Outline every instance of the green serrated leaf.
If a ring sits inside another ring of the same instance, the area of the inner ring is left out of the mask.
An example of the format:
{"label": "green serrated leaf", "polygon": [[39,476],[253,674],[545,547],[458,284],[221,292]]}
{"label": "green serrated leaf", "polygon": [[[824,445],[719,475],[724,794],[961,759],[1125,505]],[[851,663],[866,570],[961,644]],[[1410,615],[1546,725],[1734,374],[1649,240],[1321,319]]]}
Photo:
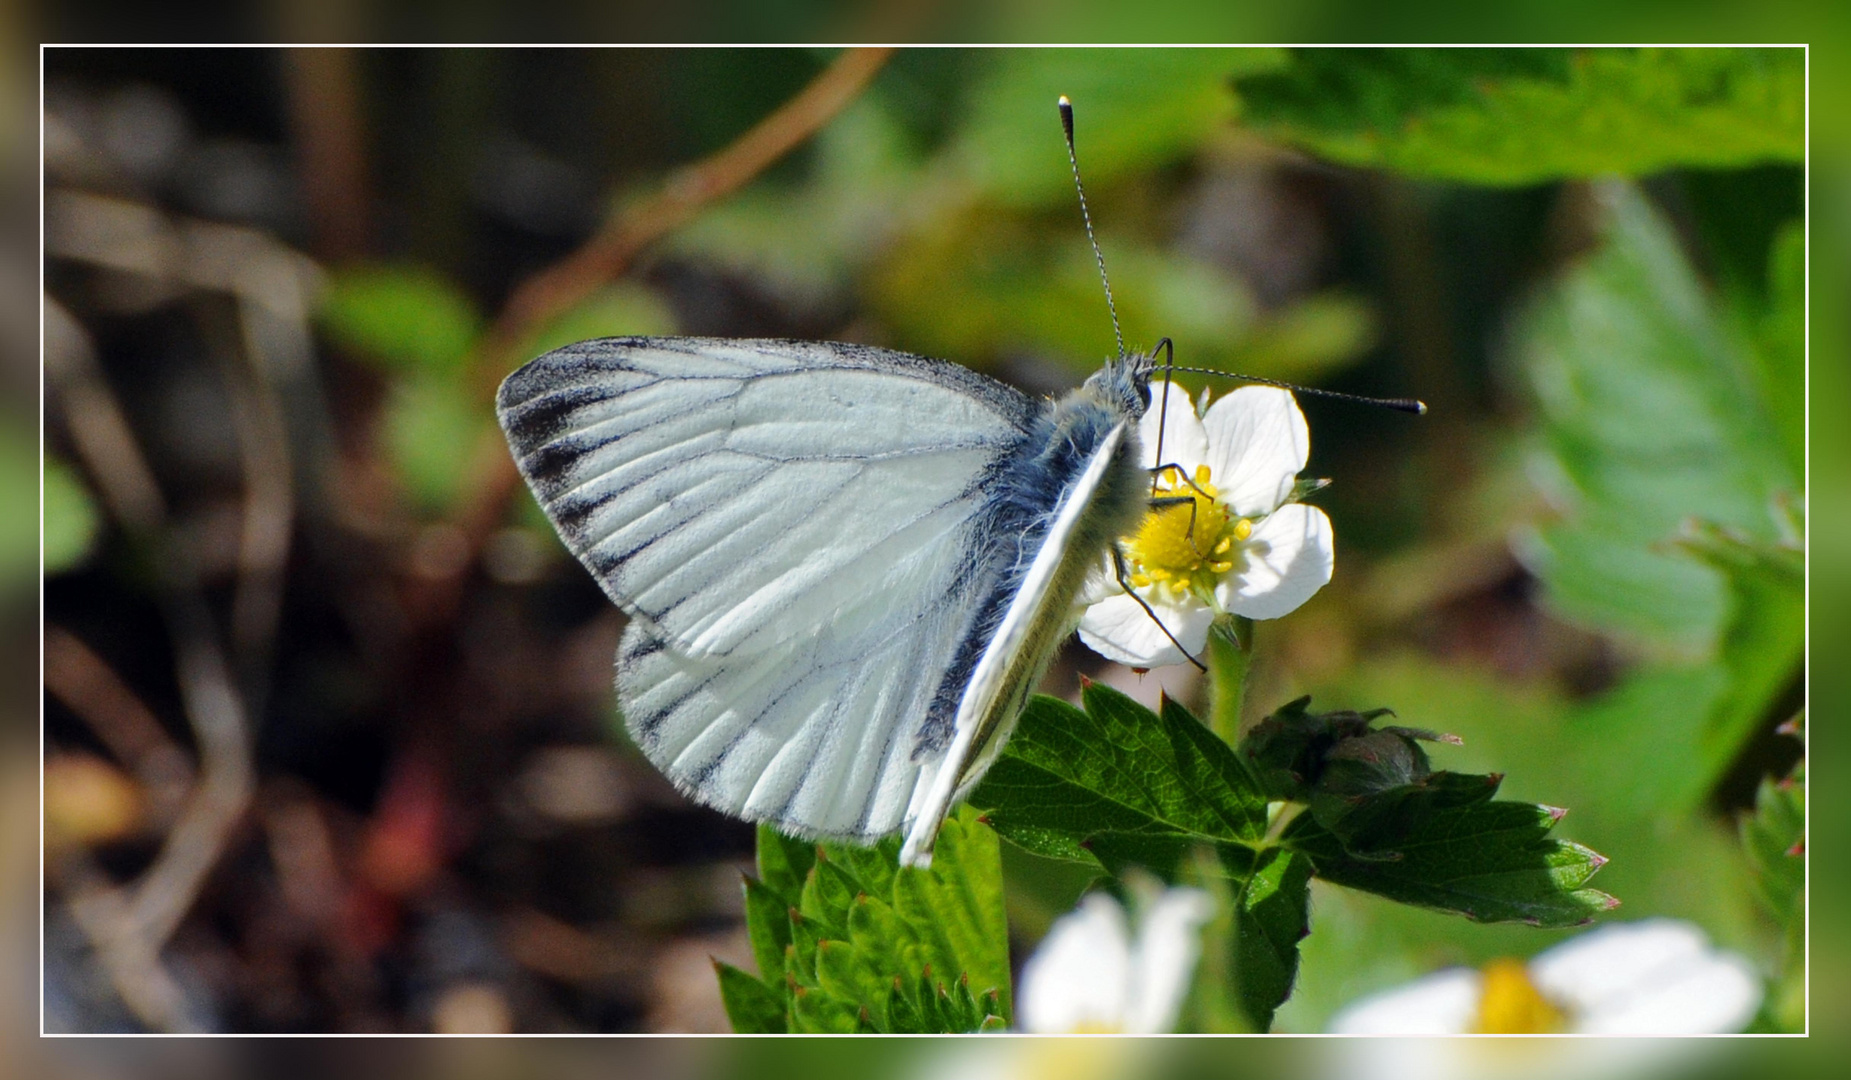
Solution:
{"label": "green serrated leaf", "polygon": [[372,360],[399,371],[440,374],[452,372],[460,365],[479,332],[479,319],[470,300],[448,279],[424,266],[373,266],[353,267],[334,273],[319,313],[322,326],[335,341]]}
{"label": "green serrated leaf", "polygon": [[785,836],[770,826],[761,824],[757,831],[757,864],[760,882],[768,889],[785,900],[790,907],[795,905],[816,858],[817,846],[814,842]]}
{"label": "green serrated leaf", "polygon": [[816,955],[821,936],[822,925],[814,921],[806,919],[793,907],[787,914],[791,937],[791,945],[786,949],[784,970],[789,980],[799,987],[814,987],[816,983]]}
{"label": "green serrated leaf", "polygon": [[1286,69],[1237,80],[1248,124],[1270,137],[1344,164],[1391,169],[1405,174],[1488,184],[1525,184],[1570,177],[1641,176],[1676,167],[1735,167],[1765,161],[1800,161],[1805,147],[1805,56],[1801,48],[1436,49],[1292,50]]}
{"label": "green serrated leaf", "polygon": [[1581,888],[1606,860],[1581,845],[1548,837],[1561,812],[1531,804],[1493,801],[1436,810],[1407,821],[1393,843],[1394,857],[1359,858],[1347,851],[1339,838],[1304,814],[1285,833],[1285,844],[1310,856],[1317,876],[1329,882],[1367,891],[1404,903],[1460,914],[1479,922],[1521,922],[1547,927],[1579,925],[1618,903],[1598,890]]}
{"label": "green serrated leaf", "polygon": [[858,882],[824,853],[820,854],[802,891],[799,910],[806,919],[817,921],[829,936],[845,937],[847,933],[847,913],[861,891]]}
{"label": "green serrated leaf", "polygon": [[1301,853],[1276,848],[1263,853],[1251,877],[1242,885],[1236,898],[1231,946],[1235,997],[1253,1030],[1269,1031],[1275,1011],[1290,994],[1299,966],[1299,943],[1309,932],[1309,886],[1313,862]]}
{"label": "green serrated leaf", "polygon": [[761,978],[774,982],[782,978],[785,970],[784,958],[792,940],[788,912],[791,905],[788,900],[756,880],[747,877],[743,884],[748,935]]}
{"label": "green serrated leaf", "polygon": [[976,812],[966,807],[947,819],[936,842],[933,866],[928,870],[902,870],[894,880],[894,911],[911,925],[917,939],[932,946],[927,962],[945,978],[967,976],[980,991],[997,990],[1007,1016],[1011,992],[1000,856],[996,832],[979,821]]}
{"label": "green serrated leaf", "polygon": [[1040,855],[1099,864],[1116,873],[1138,864],[1172,881],[1182,860],[1196,845],[1207,845],[1242,870],[1251,864],[1252,847],[1265,834],[1265,803],[1231,748],[1173,702],[1160,718],[1121,693],[1094,683],[1084,692],[1085,711],[1046,696],[1032,699],[1002,755],[970,798],[1000,835]]}
{"label": "green serrated leaf", "polygon": [[719,984],[722,1001],[734,1030],[742,1034],[782,1034],[788,1030],[785,1002],[785,996],[772,986],[730,965],[716,961],[714,965]]}
{"label": "green serrated leaf", "polygon": [[[818,943],[817,955],[817,985],[820,990],[846,1003],[853,1003],[858,1009],[882,1002],[888,981],[861,955],[855,945],[843,940],[825,940]],[[885,1018],[871,1013],[866,1020],[878,1030],[885,1030]]]}
{"label": "green serrated leaf", "polygon": [[[748,933],[760,965],[778,973],[778,989],[794,1030],[917,1033],[975,1030],[993,1012],[1007,1019],[1010,985],[998,841],[970,808],[962,807],[944,823],[930,870],[897,869],[898,838],[889,838],[874,847],[800,843],[763,827],[759,836],[759,864],[763,880],[746,882]],[[963,983],[963,997],[937,988]]]}
{"label": "green serrated leaf", "polygon": [[791,1032],[809,1034],[849,1034],[857,1032],[861,1025],[860,1010],[856,1005],[817,989],[802,987],[793,992],[790,999]]}
{"label": "green serrated leaf", "polygon": [[1409,822],[1435,811],[1489,801],[1496,793],[1501,777],[1497,775],[1477,775],[1439,772],[1426,775],[1416,781],[1376,790],[1366,795],[1343,796],[1321,791],[1310,802],[1313,819],[1338,836],[1351,856],[1362,859],[1397,858]]}

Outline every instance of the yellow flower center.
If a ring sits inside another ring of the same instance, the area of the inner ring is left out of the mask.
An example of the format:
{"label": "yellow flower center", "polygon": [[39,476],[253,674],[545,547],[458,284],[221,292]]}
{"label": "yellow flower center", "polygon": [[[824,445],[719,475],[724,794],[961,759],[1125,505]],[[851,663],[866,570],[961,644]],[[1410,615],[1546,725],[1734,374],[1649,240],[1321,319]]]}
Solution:
{"label": "yellow flower center", "polygon": [[1204,598],[1211,595],[1220,577],[1233,570],[1240,553],[1237,546],[1251,537],[1252,521],[1237,517],[1217,499],[1218,492],[1208,465],[1198,465],[1191,484],[1176,465],[1165,468],[1159,478],[1155,498],[1161,500],[1188,498],[1188,502],[1174,502],[1152,508],[1126,546],[1132,585],[1140,590],[1154,585],[1173,598],[1192,593]]}
{"label": "yellow flower center", "polygon": [[1524,964],[1514,959],[1500,959],[1488,964],[1483,971],[1484,982],[1475,1028],[1476,1032],[1492,1034],[1536,1034],[1563,1031],[1565,1015],[1541,993],[1530,980]]}

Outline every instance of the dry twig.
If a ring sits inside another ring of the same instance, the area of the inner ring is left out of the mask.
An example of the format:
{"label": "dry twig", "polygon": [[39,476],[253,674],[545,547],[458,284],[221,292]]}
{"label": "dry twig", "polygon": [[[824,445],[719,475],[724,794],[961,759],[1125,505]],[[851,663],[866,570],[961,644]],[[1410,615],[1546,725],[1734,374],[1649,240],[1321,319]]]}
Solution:
{"label": "dry twig", "polygon": [[[134,884],[120,888],[80,860],[60,873],[74,918],[90,939],[125,1004],[153,1029],[174,1030],[195,1025],[159,956],[193,903],[251,800],[254,782],[247,705],[215,630],[195,565],[173,548],[166,504],[125,414],[97,367],[87,337],[73,317],[46,300],[46,371],[78,453],[115,520],[158,552],[167,592],[166,611],[177,658],[176,675],[184,710],[200,757],[199,778],[153,864]],[[265,320],[305,318],[304,281],[273,247],[250,253],[248,231],[200,228],[186,234],[195,247],[148,247],[170,253],[142,271],[157,276],[172,275],[193,286],[224,287],[238,298],[243,350],[251,366],[248,378],[228,370],[246,478],[244,521],[234,605],[234,633],[242,650],[263,661],[274,626],[293,512],[288,453],[267,365],[289,358],[266,356],[265,345],[278,337]],[[88,653],[54,648],[47,661],[81,662]],[[83,703],[83,682],[72,674],[62,696]]]}

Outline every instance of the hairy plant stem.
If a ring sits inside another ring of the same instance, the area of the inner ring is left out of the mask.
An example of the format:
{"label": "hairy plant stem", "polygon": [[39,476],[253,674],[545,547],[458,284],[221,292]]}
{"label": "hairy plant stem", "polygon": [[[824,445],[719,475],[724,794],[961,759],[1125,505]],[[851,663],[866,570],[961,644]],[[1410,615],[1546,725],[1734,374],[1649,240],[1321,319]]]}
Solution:
{"label": "hairy plant stem", "polygon": [[1238,743],[1246,679],[1252,660],[1252,624],[1250,619],[1234,616],[1231,623],[1218,623],[1209,635],[1207,652],[1210,681],[1210,728],[1231,746]]}

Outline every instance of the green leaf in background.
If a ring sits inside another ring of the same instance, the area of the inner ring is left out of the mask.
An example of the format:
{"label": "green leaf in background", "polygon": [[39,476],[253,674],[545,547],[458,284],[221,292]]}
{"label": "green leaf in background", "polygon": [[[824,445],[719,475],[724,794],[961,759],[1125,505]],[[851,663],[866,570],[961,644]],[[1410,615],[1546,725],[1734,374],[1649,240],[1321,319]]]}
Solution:
{"label": "green leaf in background", "polygon": [[1253,866],[1254,849],[1266,831],[1265,803],[1231,748],[1180,706],[1168,701],[1160,717],[1121,693],[1095,683],[1083,691],[1084,711],[1044,695],[1031,700],[1007,746],[970,798],[999,835],[1039,855],[1097,864],[1118,876],[1138,865],[1173,883],[1185,856],[1198,847],[1215,851],[1231,875],[1245,878]]}
{"label": "green leaf in background", "polygon": [[1284,59],[1279,49],[1178,49],[1150,50],[1084,49],[1014,49],[991,52],[995,66],[978,80],[969,97],[971,108],[952,153],[963,174],[984,196],[1000,204],[1021,207],[1072,203],[1072,183],[1056,108],[1057,97],[1064,94],[1073,100],[1079,160],[1088,183],[1102,188],[1122,174],[1147,171],[1188,155],[1235,115],[1235,100],[1229,89],[1229,79],[1277,68]]}
{"label": "green leaf in background", "polygon": [[1688,812],[1700,802],[1763,723],[1803,661],[1803,589],[1795,517],[1799,489],[1768,396],[1791,397],[1792,365],[1756,363],[1771,347],[1731,333],[1682,255],[1668,225],[1635,189],[1615,185],[1596,188],[1605,229],[1605,245],[1544,296],[1519,329],[1520,350],[1540,405],[1548,450],[1539,472],[1563,518],[1527,534],[1520,549],[1558,611],[1596,629],[1658,647],[1661,655],[1567,717],[1566,735],[1604,752],[1587,755],[1584,770],[1617,799],[1671,813]]}
{"label": "green leaf in background", "polygon": [[335,342],[392,369],[410,372],[444,372],[458,368],[477,336],[481,324],[471,301],[450,280],[422,266],[381,266],[375,264],[336,272],[321,303],[320,323]]}
{"label": "green leaf in background", "polygon": [[1010,984],[999,850],[995,835],[966,807],[945,822],[929,871],[897,868],[898,837],[869,848],[793,840],[767,827],[759,828],[759,879],[746,881],[747,925],[760,976],[719,968],[722,996],[737,1031],[928,1033],[988,1030],[1005,1024],[1010,1014]]}
{"label": "green leaf in background", "polygon": [[1247,123],[1266,136],[1338,162],[1420,176],[1487,184],[1528,184],[1559,178],[1645,175],[1680,166],[1726,167],[1803,159],[1805,139],[1805,53],[1800,48],[1438,49],[1293,49],[1286,70],[1242,77],[1236,81]]}
{"label": "green leaf in background", "polygon": [[1758,388],[1787,456],[1788,467],[1796,477],[1805,471],[1806,237],[1803,221],[1792,221],[1780,230],[1770,252],[1768,274],[1768,307],[1758,321],[1754,354]]}
{"label": "green leaf in background", "polygon": [[[46,452],[42,461],[43,502],[42,545],[44,573],[50,575],[77,566],[92,550],[100,526],[100,517],[94,500],[84,482],[72,468],[54,455]],[[12,574],[11,555],[0,555],[0,562],[6,565],[5,575],[10,581]]]}
{"label": "green leaf in background", "polygon": [[1524,546],[1525,559],[1548,585],[1550,600],[1562,613],[1596,628],[1657,642],[1694,656],[1711,649],[1727,615],[1728,598],[1721,574],[1664,545],[1691,516],[1770,541],[1781,538],[1773,510],[1776,496],[1798,490],[1750,367],[1746,344],[1728,335],[1667,224],[1637,190],[1619,184],[1596,187],[1604,245],[1542,296],[1517,328],[1518,350],[1541,410],[1550,500],[1562,511],[1563,520],[1535,532]]}

